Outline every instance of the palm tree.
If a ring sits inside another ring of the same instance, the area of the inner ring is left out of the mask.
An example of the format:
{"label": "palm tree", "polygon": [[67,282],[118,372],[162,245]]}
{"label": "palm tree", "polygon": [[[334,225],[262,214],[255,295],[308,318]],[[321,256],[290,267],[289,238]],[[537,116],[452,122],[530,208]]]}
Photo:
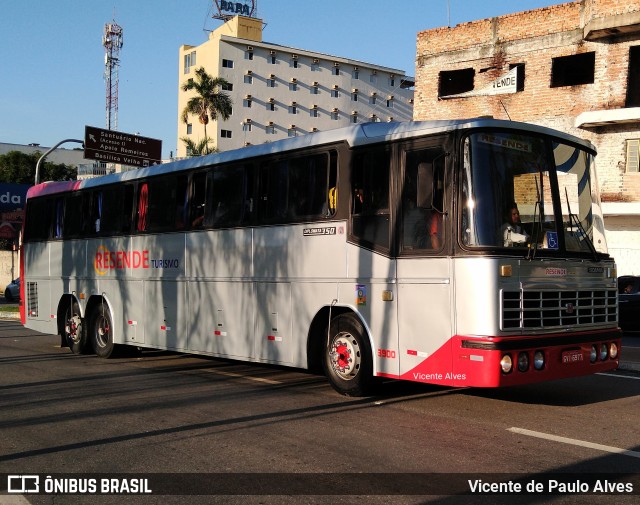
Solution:
{"label": "palm tree", "polygon": [[230,117],[232,110],[232,100],[228,94],[221,90],[230,84],[226,79],[218,77],[213,77],[208,74],[202,66],[195,71],[196,76],[195,79],[190,79],[181,86],[182,91],[189,91],[194,90],[197,94],[189,99],[182,113],[182,119],[184,123],[188,123],[188,116],[192,114],[198,116],[200,123],[204,125],[204,133],[205,139],[208,139],[206,130],[206,126],[211,118],[213,122],[219,117],[225,120]]}
{"label": "palm tree", "polygon": [[180,140],[184,143],[186,148],[187,156],[200,156],[212,153],[217,151],[216,147],[210,149],[209,145],[212,140],[209,136],[196,142],[188,137],[184,136]]}

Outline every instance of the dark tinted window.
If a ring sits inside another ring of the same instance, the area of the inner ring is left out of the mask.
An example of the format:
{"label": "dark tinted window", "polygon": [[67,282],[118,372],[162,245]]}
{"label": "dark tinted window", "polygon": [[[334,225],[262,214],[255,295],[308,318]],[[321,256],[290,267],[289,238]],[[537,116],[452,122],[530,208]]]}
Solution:
{"label": "dark tinted window", "polygon": [[331,190],[335,185],[337,157],[335,154],[322,153],[313,155],[290,159],[284,159],[265,164],[260,168],[259,213],[260,221],[266,223],[278,223],[302,221],[328,216],[329,197]]}
{"label": "dark tinted window", "polygon": [[53,200],[49,198],[45,199],[28,199],[27,206],[24,241],[46,240],[50,237],[52,211],[53,207]]}
{"label": "dark tinted window", "polygon": [[359,240],[389,249],[389,229],[390,223],[389,200],[389,191],[390,153],[383,150],[373,149],[368,151],[359,153],[354,156],[351,185],[352,189],[352,235]]}
{"label": "dark tinted window", "polygon": [[186,197],[187,185],[187,176],[166,176],[151,179],[140,185],[138,201],[138,218],[137,227],[138,231],[167,231],[184,229],[187,213],[187,201]]}
{"label": "dark tinted window", "polygon": [[224,167],[213,172],[212,179],[212,189],[210,195],[211,204],[207,224],[216,228],[233,227],[246,223],[250,215],[251,210],[250,187],[250,180],[248,176],[248,170],[243,166],[235,166],[231,167]]}

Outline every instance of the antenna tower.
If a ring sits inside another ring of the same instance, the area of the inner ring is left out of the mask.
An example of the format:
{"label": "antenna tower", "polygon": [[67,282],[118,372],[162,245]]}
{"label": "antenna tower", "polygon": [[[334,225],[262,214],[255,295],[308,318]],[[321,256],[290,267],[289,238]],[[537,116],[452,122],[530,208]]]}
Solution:
{"label": "antenna tower", "polygon": [[104,76],[106,84],[106,128],[117,130],[118,101],[119,65],[119,54],[123,44],[123,30],[115,21],[105,24],[102,42],[105,49],[105,71]]}

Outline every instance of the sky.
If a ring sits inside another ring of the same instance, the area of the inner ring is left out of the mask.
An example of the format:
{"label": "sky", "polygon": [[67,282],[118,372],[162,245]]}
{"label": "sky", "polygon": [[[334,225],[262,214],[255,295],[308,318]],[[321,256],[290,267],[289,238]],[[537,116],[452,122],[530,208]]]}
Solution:
{"label": "sky", "polygon": [[[0,32],[0,143],[26,144],[35,143],[49,147],[65,139],[83,139],[85,125],[106,129],[103,32],[105,24],[114,21],[123,28],[123,46],[120,52],[118,130],[162,140],[164,158],[175,152],[177,143],[177,99],[181,76],[178,58],[179,47],[184,44],[197,46],[206,41],[208,32],[220,26],[221,21],[211,19],[214,1],[205,0],[0,0],[3,23]],[[407,75],[415,76],[416,37],[419,31],[548,6],[563,2],[548,0],[258,0],[258,15],[265,23],[263,41],[362,61],[404,70]],[[71,149],[80,145],[70,143],[62,146]]]}

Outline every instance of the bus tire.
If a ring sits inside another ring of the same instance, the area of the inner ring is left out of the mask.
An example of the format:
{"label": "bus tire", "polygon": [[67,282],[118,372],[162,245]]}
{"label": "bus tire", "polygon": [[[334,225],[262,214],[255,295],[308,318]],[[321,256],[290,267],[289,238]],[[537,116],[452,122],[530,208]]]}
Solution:
{"label": "bus tire", "polygon": [[62,331],[64,340],[66,344],[74,354],[83,354],[87,352],[89,347],[87,339],[86,330],[84,326],[84,321],[80,315],[80,311],[78,303],[74,301],[70,301],[67,305],[65,312]]}
{"label": "bus tire", "polygon": [[103,358],[109,358],[114,356],[116,347],[113,338],[113,328],[112,319],[109,308],[104,303],[96,306],[92,313],[91,320],[89,328],[91,344],[96,355]]}
{"label": "bus tire", "polygon": [[352,314],[342,314],[331,320],[327,344],[324,350],[323,363],[324,371],[332,387],[338,392],[347,396],[365,396],[370,393],[373,381],[372,372],[372,360],[369,343],[366,337],[364,327],[356,316]]}

